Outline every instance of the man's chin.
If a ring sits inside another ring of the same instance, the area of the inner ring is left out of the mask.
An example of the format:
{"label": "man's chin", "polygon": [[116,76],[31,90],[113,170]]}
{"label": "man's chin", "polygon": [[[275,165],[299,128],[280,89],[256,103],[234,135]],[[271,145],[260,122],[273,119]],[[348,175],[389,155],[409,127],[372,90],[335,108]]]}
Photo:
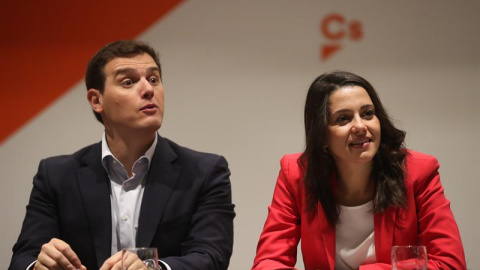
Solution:
{"label": "man's chin", "polygon": [[155,132],[159,130],[162,124],[162,119],[146,119],[149,121],[145,121],[141,126],[143,126],[143,129],[153,131],[151,132]]}
{"label": "man's chin", "polygon": [[146,126],[144,129],[146,132],[151,132],[155,133],[160,129],[161,125],[161,123],[159,124]]}

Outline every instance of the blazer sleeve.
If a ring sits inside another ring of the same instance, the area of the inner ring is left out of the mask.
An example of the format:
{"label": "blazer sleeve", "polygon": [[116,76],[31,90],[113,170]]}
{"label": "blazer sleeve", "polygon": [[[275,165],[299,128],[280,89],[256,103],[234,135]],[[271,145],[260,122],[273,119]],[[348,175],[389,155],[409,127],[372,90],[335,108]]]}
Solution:
{"label": "blazer sleeve", "polygon": [[413,183],[414,194],[419,230],[419,237],[422,243],[426,246],[428,255],[428,269],[466,269],[465,256],[459,230],[450,207],[450,202],[445,196],[443,186],[441,185],[439,171],[439,164],[436,158],[429,156],[426,160],[419,174],[418,180]]}
{"label": "blazer sleeve", "polygon": [[161,259],[173,270],[202,269],[223,270],[228,268],[229,262],[233,248],[233,220],[235,216],[234,207],[232,203],[230,176],[227,162],[223,157],[217,156],[214,162],[210,164],[206,178],[200,192],[195,212],[192,217],[191,224],[187,239],[182,245],[181,255],[174,257],[166,257]]}
{"label": "blazer sleeve", "polygon": [[36,260],[42,245],[50,241],[51,239],[60,235],[57,217],[57,209],[53,193],[49,187],[48,178],[48,172],[45,160],[41,160],[38,171],[33,180],[33,186],[29,202],[27,206],[26,213],[21,232],[17,241],[13,248],[13,254],[9,270],[25,270],[30,264]]}
{"label": "blazer sleeve", "polygon": [[300,238],[300,217],[295,195],[295,191],[289,182],[290,166],[296,166],[296,159],[291,159],[284,157],[281,161],[281,167],[274,191],[273,198],[271,204],[268,208],[268,215],[258,243],[256,255],[252,269],[257,270],[261,270],[266,269],[270,270],[275,269],[293,269],[296,263],[297,252],[297,248]]}

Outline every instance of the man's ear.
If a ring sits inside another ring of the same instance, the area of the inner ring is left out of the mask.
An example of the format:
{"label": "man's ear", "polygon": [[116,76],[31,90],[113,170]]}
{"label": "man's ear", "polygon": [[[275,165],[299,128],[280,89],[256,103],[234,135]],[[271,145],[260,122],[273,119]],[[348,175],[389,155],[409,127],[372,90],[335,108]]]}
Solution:
{"label": "man's ear", "polygon": [[99,113],[103,112],[103,97],[99,90],[92,88],[87,91],[87,98],[94,112]]}

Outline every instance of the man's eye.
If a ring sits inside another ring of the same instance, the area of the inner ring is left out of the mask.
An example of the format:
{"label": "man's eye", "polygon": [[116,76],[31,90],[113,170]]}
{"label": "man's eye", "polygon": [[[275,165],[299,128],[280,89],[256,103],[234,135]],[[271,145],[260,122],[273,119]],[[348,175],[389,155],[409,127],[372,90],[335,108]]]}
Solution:
{"label": "man's eye", "polygon": [[151,76],[149,80],[151,84],[158,84],[159,80],[156,76]]}
{"label": "man's eye", "polygon": [[133,83],[134,82],[130,79],[126,79],[121,82],[122,86],[127,86],[127,87],[132,85]]}

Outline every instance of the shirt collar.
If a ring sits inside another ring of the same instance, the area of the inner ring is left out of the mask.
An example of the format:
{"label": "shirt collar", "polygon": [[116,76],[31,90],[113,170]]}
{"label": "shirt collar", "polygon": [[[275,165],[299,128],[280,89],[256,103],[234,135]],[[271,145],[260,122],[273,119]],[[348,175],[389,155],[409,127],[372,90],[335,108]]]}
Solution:
{"label": "shirt collar", "polygon": [[[107,142],[105,132],[103,132],[101,145],[102,147],[102,155],[101,160],[102,158],[102,164],[107,171],[108,173],[107,161],[107,157],[110,157],[109,156],[118,161],[113,154],[110,149]],[[158,139],[158,137],[156,134],[154,141],[147,151],[146,151],[144,155],[139,158],[140,160],[144,157],[146,157],[148,161],[148,168],[150,168],[150,164],[154,154]]]}

